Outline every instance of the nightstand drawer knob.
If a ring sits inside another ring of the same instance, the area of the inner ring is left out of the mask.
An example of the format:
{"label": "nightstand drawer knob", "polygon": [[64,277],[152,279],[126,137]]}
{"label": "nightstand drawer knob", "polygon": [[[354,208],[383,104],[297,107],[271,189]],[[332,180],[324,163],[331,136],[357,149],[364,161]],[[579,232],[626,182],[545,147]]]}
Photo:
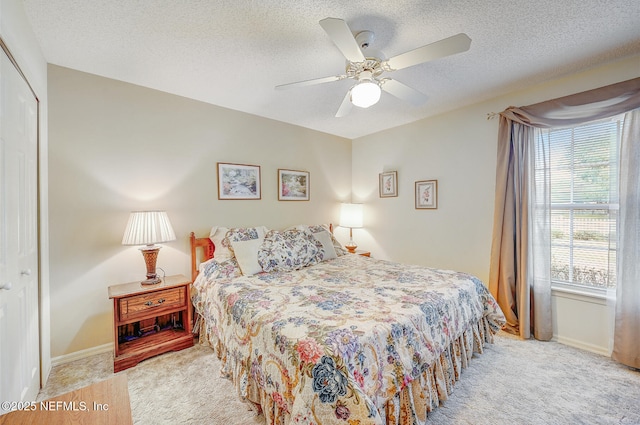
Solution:
{"label": "nightstand drawer knob", "polygon": [[145,305],[150,306],[154,305],[153,304],[153,302],[151,301],[147,301],[145,304]]}
{"label": "nightstand drawer knob", "polygon": [[158,304],[161,304],[165,302],[165,299],[163,298],[158,300]]}

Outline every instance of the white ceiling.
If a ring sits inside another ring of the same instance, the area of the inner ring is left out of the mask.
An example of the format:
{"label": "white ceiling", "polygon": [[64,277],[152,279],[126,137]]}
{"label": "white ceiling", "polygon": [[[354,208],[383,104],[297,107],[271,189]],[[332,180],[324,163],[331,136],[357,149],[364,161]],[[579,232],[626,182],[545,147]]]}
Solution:
{"label": "white ceiling", "polygon": [[[530,85],[582,70],[612,60],[640,53],[640,2],[636,0],[397,0],[391,1],[329,0],[22,0],[47,62],[167,92],[352,139],[494,97]],[[333,117],[354,80],[346,80],[286,90],[274,90],[276,85],[345,73],[345,59],[318,23],[324,17],[343,18],[354,33],[364,30],[374,31],[376,38],[373,47],[390,57],[462,32],[472,39],[470,51],[386,74],[428,95],[425,106],[413,107],[384,92],[379,103],[367,109],[354,108],[345,118]]]}

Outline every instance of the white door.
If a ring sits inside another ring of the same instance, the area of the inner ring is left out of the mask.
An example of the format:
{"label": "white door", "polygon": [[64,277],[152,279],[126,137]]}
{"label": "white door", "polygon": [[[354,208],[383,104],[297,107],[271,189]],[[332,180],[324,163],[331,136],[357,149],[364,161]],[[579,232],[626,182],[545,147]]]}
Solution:
{"label": "white door", "polygon": [[[0,49],[1,62],[0,67],[0,400],[12,402],[34,401],[40,388],[39,339],[39,312],[37,202],[38,103],[28,85],[2,49]],[[0,414],[7,412],[2,406]]]}

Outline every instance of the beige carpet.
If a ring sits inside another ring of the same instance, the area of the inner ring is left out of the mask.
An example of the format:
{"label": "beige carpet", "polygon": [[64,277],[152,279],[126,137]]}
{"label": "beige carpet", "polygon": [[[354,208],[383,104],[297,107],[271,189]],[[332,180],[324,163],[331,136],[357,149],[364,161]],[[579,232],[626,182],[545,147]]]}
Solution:
{"label": "beige carpet", "polygon": [[[494,345],[487,346],[484,354],[475,356],[469,368],[465,369],[449,400],[429,416],[432,424],[479,425],[517,424],[522,425],[609,424],[640,425],[640,373],[616,363],[609,358],[551,342],[523,341],[505,334],[499,334]],[[167,424],[264,425],[264,418],[258,416],[239,400],[231,383],[218,375],[220,363],[208,347],[196,346],[179,352],[166,354],[143,362],[135,367],[122,372],[127,374],[134,423],[138,425]],[[104,354],[55,367],[48,383],[39,396],[39,401],[113,376],[111,354]]]}

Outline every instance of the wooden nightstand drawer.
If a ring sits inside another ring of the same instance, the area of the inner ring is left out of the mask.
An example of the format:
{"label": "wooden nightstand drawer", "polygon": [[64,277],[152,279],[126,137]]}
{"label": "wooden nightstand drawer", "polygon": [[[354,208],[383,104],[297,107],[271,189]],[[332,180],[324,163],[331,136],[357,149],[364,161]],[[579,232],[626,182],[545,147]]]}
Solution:
{"label": "wooden nightstand drawer", "polygon": [[151,310],[163,309],[183,306],[185,303],[185,293],[184,288],[176,288],[172,289],[134,296],[119,300],[120,321],[125,321],[144,316],[149,314]]}

